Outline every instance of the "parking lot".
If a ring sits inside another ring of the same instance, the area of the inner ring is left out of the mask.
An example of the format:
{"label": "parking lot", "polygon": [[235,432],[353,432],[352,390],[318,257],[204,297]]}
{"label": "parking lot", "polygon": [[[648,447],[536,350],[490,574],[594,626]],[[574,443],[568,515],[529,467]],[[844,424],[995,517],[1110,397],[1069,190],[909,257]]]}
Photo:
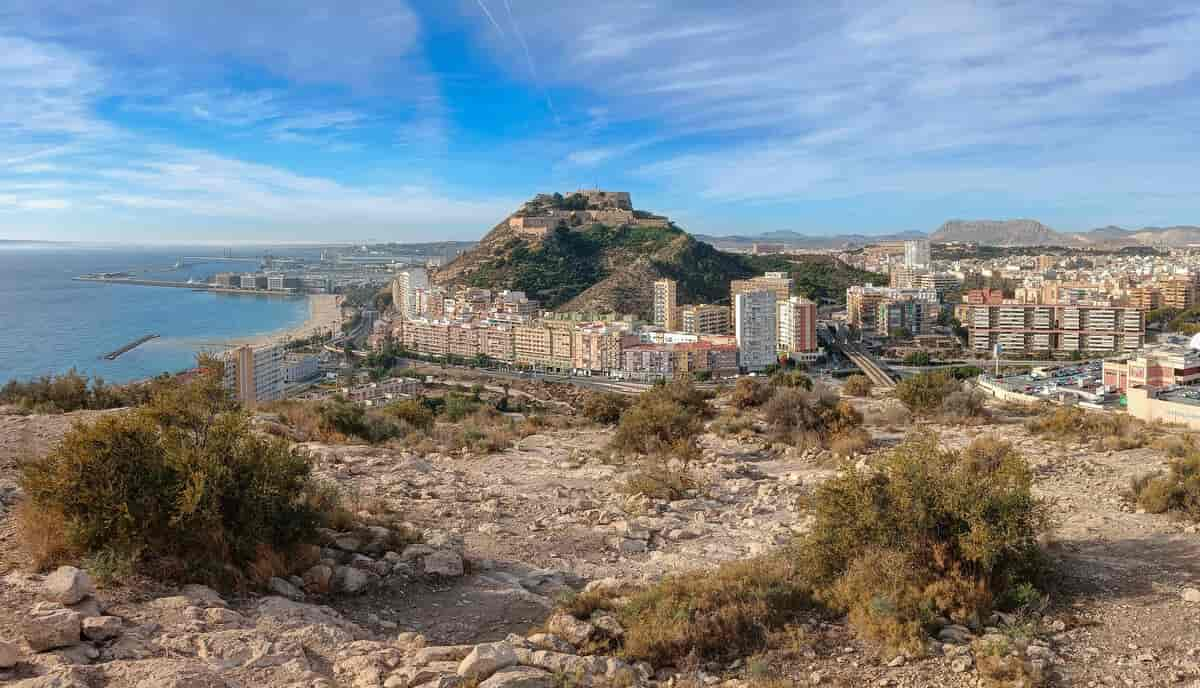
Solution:
{"label": "parking lot", "polygon": [[1028,374],[1002,376],[994,381],[1010,391],[1031,395],[1053,401],[1071,400],[1102,405],[1114,405],[1118,403],[1120,395],[1113,390],[1104,388],[1102,376],[1102,363],[1098,361],[1086,363],[1061,365],[1057,367],[1048,366],[1035,368]]}

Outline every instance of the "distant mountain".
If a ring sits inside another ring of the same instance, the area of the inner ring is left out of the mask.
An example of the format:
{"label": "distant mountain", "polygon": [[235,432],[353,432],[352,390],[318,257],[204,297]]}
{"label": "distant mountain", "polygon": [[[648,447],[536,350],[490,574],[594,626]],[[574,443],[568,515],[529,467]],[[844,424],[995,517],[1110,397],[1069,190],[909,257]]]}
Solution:
{"label": "distant mountain", "polygon": [[928,236],[931,241],[939,243],[974,243],[1006,247],[1010,246],[1069,245],[1076,243],[1075,239],[1062,235],[1036,220],[1019,219],[1002,221],[984,220],[949,220]]}
{"label": "distant mountain", "polygon": [[754,243],[772,243],[783,244],[789,248],[813,250],[827,250],[856,248],[884,241],[893,241],[925,238],[926,234],[916,231],[908,231],[883,235],[843,234],[827,235],[823,236],[807,234],[786,230],[749,235],[732,235],[718,236],[697,234],[696,239],[710,243],[719,248],[734,249],[750,249]]}
{"label": "distant mountain", "polygon": [[[554,214],[549,200],[538,207],[537,200],[549,197],[540,195],[484,235],[475,248],[460,255],[433,276],[435,284],[522,290],[550,309],[634,313],[647,318],[651,313],[654,280],[665,278],[677,280],[679,303],[715,302],[729,299],[729,281],[772,271],[790,272],[796,280],[798,292],[813,298],[838,299],[850,284],[887,281],[882,275],[857,270],[830,256],[813,256],[793,261],[781,256],[752,256],[721,251],[660,217],[628,209],[629,216],[589,207],[568,212],[592,213],[587,220],[573,225],[569,215]],[[568,220],[561,224],[542,222],[562,216]]]}

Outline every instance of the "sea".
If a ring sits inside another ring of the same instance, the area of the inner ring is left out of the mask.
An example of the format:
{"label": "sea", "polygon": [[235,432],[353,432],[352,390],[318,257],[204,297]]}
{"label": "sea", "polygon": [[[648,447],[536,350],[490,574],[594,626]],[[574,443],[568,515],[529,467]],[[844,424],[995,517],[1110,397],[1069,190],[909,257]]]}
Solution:
{"label": "sea", "polygon": [[[258,270],[258,263],[218,260],[188,261],[181,269],[175,266],[182,256],[225,258],[224,249],[196,246],[161,246],[145,247],[0,241],[0,383],[75,370],[118,384],[191,368],[198,352],[227,349],[229,340],[277,332],[301,325],[309,316],[308,297],[234,295],[175,288],[81,282],[71,279],[84,273],[129,272],[138,278],[183,281],[206,281],[213,274],[224,271],[247,272]],[[238,256],[261,256],[267,251],[291,257],[320,250],[239,246],[232,253]],[[110,361],[103,355],[148,334],[161,335]]]}

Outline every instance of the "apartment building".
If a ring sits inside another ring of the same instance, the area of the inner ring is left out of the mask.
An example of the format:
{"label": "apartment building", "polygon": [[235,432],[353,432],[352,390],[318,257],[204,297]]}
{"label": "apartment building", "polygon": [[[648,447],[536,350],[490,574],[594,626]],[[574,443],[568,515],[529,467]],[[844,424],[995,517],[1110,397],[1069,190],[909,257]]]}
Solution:
{"label": "apartment building", "polygon": [[734,315],[735,335],[739,353],[739,366],[749,371],[759,371],[776,362],[776,344],[778,339],[777,320],[776,292],[766,290],[738,293],[734,298]]}
{"label": "apartment building", "polygon": [[[847,289],[847,322],[865,334],[888,336],[889,324],[887,320],[881,323],[879,317],[881,307],[898,302],[920,302],[920,306],[909,305],[901,308],[914,315],[919,315],[919,321],[915,322],[916,330],[909,327],[910,332],[921,333],[927,330],[936,319],[940,307],[937,292],[930,289],[902,289],[889,287],[861,286],[856,285]],[[885,316],[892,311],[884,310]]]}
{"label": "apartment building", "polygon": [[514,328],[510,325],[497,324],[481,329],[479,335],[479,347],[482,354],[496,361],[504,363],[512,363],[516,361],[515,351]]}
{"label": "apartment building", "polygon": [[668,329],[678,329],[680,325],[680,316],[678,308],[677,289],[677,281],[670,279],[661,279],[654,282],[653,287],[653,323]]}
{"label": "apartment building", "polygon": [[1143,311],[1155,310],[1164,307],[1163,293],[1156,287],[1151,286],[1131,288],[1128,292],[1128,305]]}
{"label": "apartment building", "polygon": [[1159,283],[1158,288],[1162,295],[1162,306],[1168,308],[1182,310],[1188,309],[1197,304],[1197,283],[1194,279],[1181,277]]}
{"label": "apartment building", "polygon": [[930,241],[923,239],[911,240],[904,241],[904,266],[911,269],[928,269],[931,264],[931,260]]}
{"label": "apartment building", "polygon": [[423,312],[418,306],[419,300],[417,294],[418,290],[428,291],[430,287],[429,279],[427,270],[422,267],[410,267],[398,273],[392,284],[393,304],[402,317],[416,318],[421,316]]}
{"label": "apartment building", "polygon": [[819,349],[816,330],[817,308],[815,303],[797,295],[777,304],[778,338],[777,345],[780,352],[796,357],[815,359]]}
{"label": "apartment building", "polygon": [[251,407],[259,403],[278,400],[283,398],[285,376],[285,355],[282,347],[274,345],[260,347],[242,346],[227,352],[222,356],[225,366],[223,383],[226,389],[230,390],[236,400]]}
{"label": "apartment building", "polygon": [[905,331],[909,336],[929,334],[936,321],[940,307],[937,303],[909,297],[889,300],[880,303],[877,308],[875,321],[876,325],[875,334],[886,337],[894,337]]}
{"label": "apartment building", "polygon": [[681,325],[684,332],[700,335],[727,335],[730,330],[730,307],[711,304],[698,304],[686,306],[681,309]]}
{"label": "apartment building", "polygon": [[1000,305],[971,305],[966,325],[969,332],[970,347],[976,354],[987,355],[998,345],[1008,354],[1058,354],[1076,352],[1120,352],[1140,349],[1145,343],[1144,313],[1135,308],[1100,306],[1004,304]]}
{"label": "apartment building", "polygon": [[284,384],[293,384],[317,377],[319,373],[319,357],[312,354],[286,354],[284,361]]}
{"label": "apartment building", "polygon": [[587,374],[607,374],[622,367],[622,353],[625,346],[636,344],[637,336],[631,334],[629,326],[599,323],[578,326],[572,333],[572,367],[576,373]]}
{"label": "apartment building", "polygon": [[785,272],[767,272],[761,276],[743,280],[732,280],[731,285],[731,301],[741,294],[764,291],[772,292],[776,301],[785,301],[790,297],[795,281]]}

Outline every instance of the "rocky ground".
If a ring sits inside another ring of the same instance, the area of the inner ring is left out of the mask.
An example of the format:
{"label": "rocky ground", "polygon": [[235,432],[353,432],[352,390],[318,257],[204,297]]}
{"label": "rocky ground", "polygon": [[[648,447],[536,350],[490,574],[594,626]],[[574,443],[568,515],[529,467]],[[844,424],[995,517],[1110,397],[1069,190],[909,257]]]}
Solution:
{"label": "rocky ground", "polygon": [[[489,456],[414,455],[406,451],[342,445],[309,445],[322,475],[335,481],[365,509],[394,509],[424,536],[424,544],[401,546],[381,533],[326,533],[322,565],[330,569],[273,584],[274,595],[221,596],[197,586],[174,589],[145,582],[88,592],[80,601],[63,594],[55,578],[71,578],[70,590],[89,589],[81,574],[31,574],[17,544],[10,514],[0,520],[0,641],[0,668],[14,655],[15,667],[0,669],[0,681],[23,686],[459,686],[626,685],[651,682],[715,684],[752,678],[754,662],[696,667],[677,679],[614,659],[578,656],[579,647],[614,629],[610,617],[587,623],[549,618],[558,597],[591,583],[641,582],[767,551],[808,525],[799,498],[837,467],[820,456],[769,446],[760,441],[703,435],[704,461],[693,468],[702,484],[689,498],[670,502],[626,495],[621,486],[632,467],[614,464],[604,448],[610,431],[592,428],[553,431],[524,438],[515,448]],[[990,432],[1015,443],[1035,466],[1037,492],[1054,500],[1058,527],[1051,547],[1063,578],[1044,615],[1020,630],[945,628],[931,658],[911,659],[882,654],[840,624],[811,623],[811,643],[777,667],[791,683],[850,686],[976,686],[983,643],[1000,639],[1046,672],[1054,686],[1200,686],[1200,536],[1193,525],[1164,516],[1140,514],[1122,496],[1131,477],[1166,465],[1167,458],[1152,448],[1109,453],[1029,436],[1020,420],[999,414],[989,425],[930,428],[953,446]],[[0,505],[15,501],[15,464],[22,454],[42,451],[71,422],[72,416],[0,416]],[[877,425],[870,428],[880,449],[903,439],[900,430]],[[892,400],[857,401],[871,418]],[[29,635],[41,646],[61,642],[61,647],[36,652]]]}

